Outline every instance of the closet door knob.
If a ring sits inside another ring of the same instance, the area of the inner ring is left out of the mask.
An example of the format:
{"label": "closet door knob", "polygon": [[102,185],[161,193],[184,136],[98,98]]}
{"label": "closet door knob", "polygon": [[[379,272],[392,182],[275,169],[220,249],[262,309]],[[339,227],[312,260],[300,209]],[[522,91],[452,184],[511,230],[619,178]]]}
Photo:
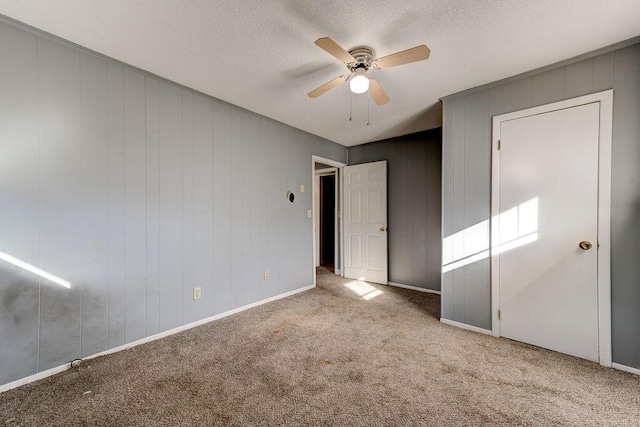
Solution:
{"label": "closet door knob", "polygon": [[590,242],[586,241],[582,241],[579,243],[579,247],[584,250],[588,250],[592,248],[592,244]]}

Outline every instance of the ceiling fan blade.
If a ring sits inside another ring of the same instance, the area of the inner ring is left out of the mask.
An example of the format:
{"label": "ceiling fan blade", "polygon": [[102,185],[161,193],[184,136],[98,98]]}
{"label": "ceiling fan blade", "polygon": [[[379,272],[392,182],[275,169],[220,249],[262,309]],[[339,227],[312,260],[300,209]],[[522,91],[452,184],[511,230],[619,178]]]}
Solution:
{"label": "ceiling fan blade", "polygon": [[369,90],[370,96],[373,98],[377,105],[383,105],[387,103],[390,99],[389,97],[379,84],[377,80],[371,77],[370,76],[370,81]]}
{"label": "ceiling fan blade", "polygon": [[347,80],[347,76],[342,75],[330,81],[308,93],[309,98],[316,98],[321,95],[343,82]]}
{"label": "ceiling fan blade", "polygon": [[345,50],[329,37],[324,37],[316,40],[315,44],[330,54],[346,64],[351,63],[356,61],[354,57]]}
{"label": "ceiling fan blade", "polygon": [[428,59],[430,55],[430,49],[425,45],[421,45],[416,47],[392,54],[375,60],[375,66],[380,69],[388,68],[409,63]]}

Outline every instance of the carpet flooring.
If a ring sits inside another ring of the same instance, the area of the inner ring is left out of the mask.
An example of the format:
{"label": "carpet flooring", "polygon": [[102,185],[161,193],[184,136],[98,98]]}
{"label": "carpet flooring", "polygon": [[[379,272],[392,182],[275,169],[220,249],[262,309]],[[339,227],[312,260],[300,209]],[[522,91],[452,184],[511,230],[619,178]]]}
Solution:
{"label": "carpet flooring", "polygon": [[0,425],[293,425],[386,425],[411,426],[505,425],[578,426],[593,425],[640,426],[640,377],[579,359],[505,339],[497,339],[439,323],[439,296],[380,285],[375,290],[320,270],[317,288],[279,301],[260,306],[169,337],[114,354],[85,361],[80,367],[0,394]]}

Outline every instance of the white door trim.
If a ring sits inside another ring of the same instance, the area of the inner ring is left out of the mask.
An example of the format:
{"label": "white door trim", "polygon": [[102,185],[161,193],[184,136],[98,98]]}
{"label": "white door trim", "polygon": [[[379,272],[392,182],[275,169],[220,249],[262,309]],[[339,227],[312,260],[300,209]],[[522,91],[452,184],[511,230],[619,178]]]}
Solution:
{"label": "white door trim", "polygon": [[[334,167],[330,168],[315,170],[314,182],[314,186],[319,186],[319,178],[323,176],[334,176],[335,185],[334,194],[335,195],[334,202],[335,210],[334,215],[335,219],[334,226],[334,272],[339,275],[338,262],[338,246],[339,248],[338,223],[339,219],[338,214],[339,210],[338,197],[339,191],[338,172],[338,168]],[[315,235],[319,236],[319,219],[318,217],[320,212],[319,199],[320,195],[318,190],[316,195],[316,188],[314,188],[314,200],[315,204],[313,207],[313,215],[314,227],[316,231]],[[319,250],[319,243],[316,239],[315,244],[316,250]],[[315,260],[317,265],[319,257],[316,251]]]}
{"label": "white door trim", "polygon": [[[316,173],[315,166],[316,163],[320,163],[331,166],[336,168],[335,172],[341,181],[342,174],[339,170],[347,164],[329,159],[314,155],[312,155],[311,170],[311,182],[314,186]],[[312,243],[313,249],[312,253],[313,279],[313,285],[316,286],[316,269],[315,265],[316,255],[316,240],[314,227],[316,211],[316,201],[312,190],[312,210],[311,225]],[[342,256],[343,250],[342,234],[338,236],[339,240],[339,245],[341,257],[340,262],[340,267],[342,271],[343,260]],[[342,187],[339,185],[340,193],[340,197],[339,204],[336,202],[336,212],[340,211],[342,204]],[[340,224],[340,230],[342,230],[342,221]],[[338,179],[336,179],[336,185],[338,185]]]}
{"label": "white door trim", "polygon": [[[495,219],[499,217],[500,173],[500,152],[497,147],[500,136],[501,123],[506,121],[592,103],[600,103],[599,155],[598,164],[599,169],[598,182],[598,319],[599,351],[599,363],[604,366],[612,367],[611,342],[611,298],[610,243],[611,174],[612,119],[613,107],[613,90],[605,91],[528,109],[500,115],[493,117],[492,148],[491,247],[495,247]],[[492,335],[500,337],[500,320],[498,315],[500,307],[500,291],[499,274],[492,274],[499,271],[499,256],[491,250]]]}

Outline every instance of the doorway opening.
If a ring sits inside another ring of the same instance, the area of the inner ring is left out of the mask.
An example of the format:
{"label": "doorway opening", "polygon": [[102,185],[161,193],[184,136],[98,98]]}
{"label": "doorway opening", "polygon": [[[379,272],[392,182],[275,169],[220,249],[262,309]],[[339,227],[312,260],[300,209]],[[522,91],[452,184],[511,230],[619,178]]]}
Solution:
{"label": "doorway opening", "polygon": [[336,198],[336,185],[335,172],[328,174],[319,176],[319,261],[319,266],[324,267],[332,272],[335,272],[335,266],[336,220],[335,216]]}
{"label": "doorway opening", "polygon": [[313,269],[313,283],[316,284],[316,268],[321,267],[337,275],[341,275],[341,244],[341,223],[340,214],[341,198],[340,191],[341,169],[345,164],[316,156],[312,156],[313,194],[313,207],[312,211],[313,221],[313,254],[314,258]]}

